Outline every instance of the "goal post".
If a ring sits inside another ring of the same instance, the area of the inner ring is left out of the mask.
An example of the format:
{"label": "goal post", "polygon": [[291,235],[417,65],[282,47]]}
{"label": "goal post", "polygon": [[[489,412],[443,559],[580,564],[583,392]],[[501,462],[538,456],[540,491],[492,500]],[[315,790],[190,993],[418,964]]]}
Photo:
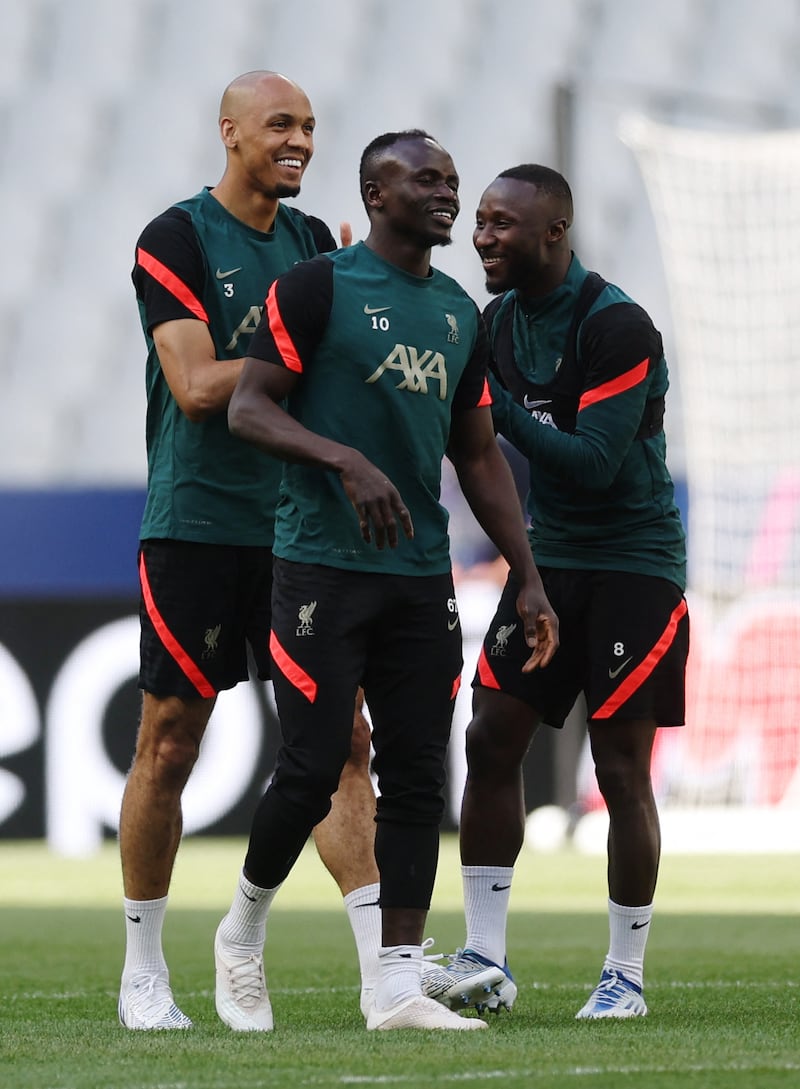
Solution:
{"label": "goal post", "polygon": [[[689,598],[692,628],[685,729],[658,731],[652,777],[661,809],[665,848],[680,850],[725,849],[800,850],[800,502],[800,131],[755,132],[707,131],[665,124],[641,115],[627,115],[620,122],[620,137],[635,155],[653,211],[672,312],[676,356],[669,365],[678,372],[685,444],[688,497]],[[587,774],[585,797],[598,815],[602,804]]]}
{"label": "goal post", "polygon": [[674,127],[637,115],[623,118],[619,134],[636,156],[653,210],[673,315],[684,427],[689,499],[689,577],[691,587],[720,606],[758,589],[800,590],[800,239],[800,131],[739,133]]}

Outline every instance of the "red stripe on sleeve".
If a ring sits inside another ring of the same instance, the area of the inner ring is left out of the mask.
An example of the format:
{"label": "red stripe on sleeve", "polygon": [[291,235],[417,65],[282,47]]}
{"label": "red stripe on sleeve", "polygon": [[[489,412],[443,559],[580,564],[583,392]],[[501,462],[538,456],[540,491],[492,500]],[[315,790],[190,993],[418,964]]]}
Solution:
{"label": "red stripe on sleeve", "polygon": [[482,648],[480,654],[477,666],[477,671],[480,682],[482,686],[498,690],[500,689],[500,685],[489,665],[484,648]]}
{"label": "red stripe on sleeve", "polygon": [[284,363],[289,370],[301,374],[303,370],[302,362],[289,333],[284,324],[277,301],[276,292],[276,282],[272,283],[266,300],[266,304],[269,326]]}
{"label": "red stripe on sleeve", "polygon": [[137,263],[186,307],[198,318],[207,324],[209,323],[207,312],[200,301],[178,277],[160,261],[139,247],[137,251]]}
{"label": "red stripe on sleeve", "polygon": [[579,401],[578,412],[591,405],[632,388],[642,381],[647,375],[649,362],[649,358],[645,358],[642,362],[628,371],[616,378],[584,393]]}
{"label": "red stripe on sleeve", "polygon": [[593,719],[610,719],[619,708],[640,686],[647,679],[673,643],[679,622],[687,612],[687,604],[683,599],[673,611],[661,636],[648,654],[636,669],[632,671],[597,711],[592,715]]}
{"label": "red stripe on sleeve", "polygon": [[169,629],[154,600],[145,565],[144,556],[140,555],[139,567],[140,581],[146,611],[163,645],[202,697],[211,698],[217,694],[210,683]]}
{"label": "red stripe on sleeve", "polygon": [[292,659],[279,642],[275,634],[271,630],[269,644],[273,660],[283,674],[291,684],[306,696],[310,703],[315,703],[318,688],[317,684],[309,674]]}
{"label": "red stripe on sleeve", "polygon": [[477,404],[477,407],[491,406],[492,402],[488,380],[489,379],[485,379],[483,388],[480,399]]}
{"label": "red stripe on sleeve", "polygon": [[454,680],[452,688],[450,697],[451,701],[455,699],[461,686],[461,675],[459,674]]}

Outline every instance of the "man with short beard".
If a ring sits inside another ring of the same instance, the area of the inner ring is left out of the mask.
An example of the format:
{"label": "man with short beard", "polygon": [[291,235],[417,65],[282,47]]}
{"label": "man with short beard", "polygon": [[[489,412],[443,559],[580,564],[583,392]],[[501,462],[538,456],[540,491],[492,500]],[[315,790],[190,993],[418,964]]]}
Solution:
{"label": "man with short beard", "polygon": [[[576,1016],[580,1019],[644,1016],[643,967],[660,855],[659,822],[650,777],[651,752],[658,727],[682,725],[689,626],[685,597],[685,538],[666,461],[663,415],[668,379],[661,338],[648,315],[617,287],[584,268],[571,250],[572,196],[566,180],[553,169],[531,163],[502,172],[482,194],[472,239],[484,267],[487,291],[497,296],[484,311],[493,349],[492,411],[496,429],[529,460],[530,542],[549,598],[560,619],[560,646],[547,670],[522,674],[526,646],[515,617],[516,579],[512,571],[483,644],[474,681],[473,718],[467,730],[468,772],[459,828],[467,929],[464,950],[425,973],[424,992],[455,1008],[511,1008],[518,992],[506,960],[506,922],[514,865],[524,840],[523,760],[540,722],[560,728],[581,691],[586,696],[589,738],[598,785],[609,812],[608,863],[609,949],[598,986]],[[504,969],[503,982],[475,998],[471,982],[492,967]]]}
{"label": "man with short beard", "polygon": [[[325,223],[283,203],[283,198],[296,196],[314,149],[315,118],[308,97],[296,83],[276,72],[256,71],[239,76],[224,90],[218,126],[226,154],[225,172],[217,185],[168,208],[145,228],[137,244],[133,278],[147,348],[147,418],[148,490],[140,537],[142,712],[134,758],[123,797],[119,833],[125,898],[126,950],[118,1007],[120,1022],[129,1029],[186,1029],[193,1023],[174,1003],[162,944],[162,931],[172,870],[182,830],[181,795],[196,760],[218,693],[248,678],[248,644],[260,679],[268,679],[274,518],[283,465],[229,433],[226,411],[272,280],[293,265],[337,246]],[[374,793],[369,776],[370,734],[358,702],[349,753],[331,815],[314,833],[320,855],[341,889],[355,936],[365,991],[370,992],[377,967],[379,924],[377,872],[374,859]],[[343,244],[349,243],[349,228],[343,224]]]}
{"label": "man with short beard", "polygon": [[486,378],[488,344],[477,307],[457,283],[431,265],[431,247],[448,244],[459,207],[457,173],[449,153],[424,131],[383,133],[368,145],[361,157],[360,185],[371,228],[364,242],[299,265],[275,281],[228,412],[232,432],[287,462],[276,521],[272,643],[275,691],[283,738],[272,780],[255,813],[244,866],[230,910],[218,927],[216,947],[216,1009],[234,1031],[270,1030],[273,1016],[262,970],[268,911],[313,825],[325,816],[349,746],[349,707],[361,683],[370,709],[379,789],[375,850],[380,876],[382,942],[375,992],[364,1010],[368,1030],[484,1028],[486,1023],[445,1009],[422,994],[423,930],[436,874],[447,746],[462,664],[460,628],[450,560],[446,512],[439,501],[443,456],[449,455],[474,515],[516,572],[519,590],[513,606],[528,648],[525,669],[546,665],[557,644],[557,626],[529,549],[513,478],[493,434]]}

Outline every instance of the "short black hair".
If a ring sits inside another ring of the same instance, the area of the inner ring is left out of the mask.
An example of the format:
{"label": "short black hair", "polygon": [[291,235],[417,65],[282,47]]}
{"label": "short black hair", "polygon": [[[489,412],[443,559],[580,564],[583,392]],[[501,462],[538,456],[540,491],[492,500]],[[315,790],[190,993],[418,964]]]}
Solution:
{"label": "short black hair", "polygon": [[431,140],[438,145],[438,141],[427,132],[421,129],[410,129],[385,133],[374,138],[363,151],[360,162],[359,171],[359,184],[363,200],[364,195],[363,190],[365,182],[376,169],[385,151],[398,143],[413,140]]}
{"label": "short black hair", "polygon": [[525,181],[535,186],[544,193],[553,197],[562,203],[565,217],[570,225],[573,217],[573,200],[570,188],[565,178],[559,173],[553,169],[539,164],[522,164],[503,171],[497,177],[502,178],[507,178]]}

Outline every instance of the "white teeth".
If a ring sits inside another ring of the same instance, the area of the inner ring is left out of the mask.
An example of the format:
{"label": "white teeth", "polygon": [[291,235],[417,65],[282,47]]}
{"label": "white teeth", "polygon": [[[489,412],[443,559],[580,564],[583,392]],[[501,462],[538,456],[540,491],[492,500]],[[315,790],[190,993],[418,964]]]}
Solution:
{"label": "white teeth", "polygon": [[435,210],[432,214],[437,217],[446,219],[448,222],[452,222],[453,218],[453,213],[443,210]]}
{"label": "white teeth", "polygon": [[302,161],[298,159],[292,158],[286,158],[284,159],[280,159],[277,161],[279,165],[287,166],[291,167],[300,168],[302,167]]}

